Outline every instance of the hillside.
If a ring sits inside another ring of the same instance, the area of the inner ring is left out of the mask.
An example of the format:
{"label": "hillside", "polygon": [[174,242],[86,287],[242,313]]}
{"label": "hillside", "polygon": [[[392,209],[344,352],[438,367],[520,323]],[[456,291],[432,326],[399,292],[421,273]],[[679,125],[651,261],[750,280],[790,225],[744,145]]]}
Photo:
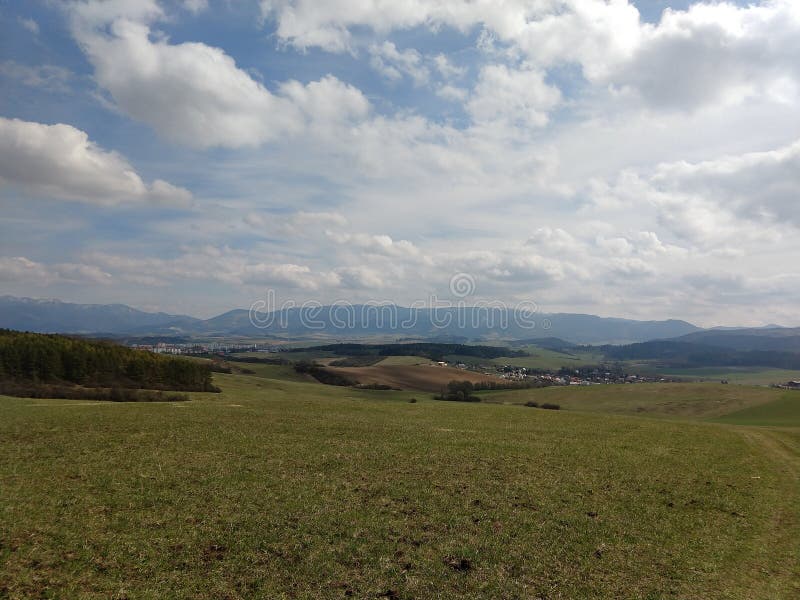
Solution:
{"label": "hillside", "polygon": [[679,337],[675,341],[687,342],[741,351],[765,351],[800,352],[800,328],[757,328],[720,331],[712,330],[695,332]]}
{"label": "hillside", "polygon": [[597,347],[607,359],[621,361],[650,361],[656,366],[670,368],[695,368],[715,366],[724,367],[739,367],[746,366],[769,367],[780,369],[796,370],[800,369],[800,353],[795,352],[771,350],[738,350],[721,347],[675,340],[660,340],[626,345]]}

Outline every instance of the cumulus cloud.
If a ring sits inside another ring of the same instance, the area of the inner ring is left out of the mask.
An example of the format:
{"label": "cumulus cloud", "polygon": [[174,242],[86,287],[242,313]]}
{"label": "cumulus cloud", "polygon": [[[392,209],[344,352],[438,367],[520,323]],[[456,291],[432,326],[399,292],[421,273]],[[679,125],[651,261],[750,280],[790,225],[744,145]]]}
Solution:
{"label": "cumulus cloud", "polygon": [[354,234],[348,233],[339,233],[327,231],[326,235],[337,244],[350,246],[354,248],[388,256],[420,257],[422,252],[412,243],[406,240],[393,240],[389,235],[377,235],[358,233]]}
{"label": "cumulus cloud", "polygon": [[424,64],[422,55],[413,48],[398,50],[394,43],[385,40],[382,44],[373,44],[369,49],[372,67],[388,79],[396,81],[405,76],[410,77],[416,85],[422,85],[428,82],[430,75],[429,68]]}
{"label": "cumulus cloud", "polygon": [[361,266],[355,266],[351,267],[343,267],[336,270],[336,274],[340,279],[340,283],[344,288],[353,289],[378,290],[384,288],[386,285],[380,272],[372,268]]}
{"label": "cumulus cloud", "polygon": [[244,265],[242,269],[241,278],[243,283],[255,285],[278,285],[307,290],[318,290],[325,283],[331,283],[337,281],[321,274],[315,273],[307,266],[288,263],[288,264],[257,263]]}
{"label": "cumulus cloud", "polygon": [[[317,46],[334,53],[353,49],[352,29],[367,27],[381,34],[393,30],[424,26],[434,29],[444,24],[463,31],[477,26],[484,27],[484,38],[507,45],[526,58],[534,68],[545,69],[568,63],[579,65],[588,81],[629,91],[641,97],[650,107],[690,110],[720,100],[734,102],[756,93],[796,98],[800,76],[796,58],[800,49],[800,9],[794,0],[777,0],[744,6],[726,2],[697,2],[685,10],[666,10],[659,24],[643,23],[635,6],[626,0],[563,0],[535,2],[512,0],[503,4],[502,10],[493,2],[462,0],[444,0],[437,2],[386,2],[382,0],[361,1],[357,7],[341,0],[262,0],[263,16],[275,21],[279,38],[299,48]],[[481,45],[494,53],[495,45]]]}
{"label": "cumulus cloud", "polygon": [[542,251],[560,253],[573,251],[579,247],[579,242],[568,232],[560,228],[543,227],[536,229],[527,241],[525,245],[537,247]]}
{"label": "cumulus cloud", "polygon": [[724,210],[747,219],[777,223],[787,222],[800,227],[797,205],[800,200],[800,140],[790,145],[770,151],[749,153],[737,156],[729,156],[697,163],[683,161],[659,166],[651,179],[651,183],[656,190],[673,198],[694,201],[698,207],[705,203],[709,210]]}
{"label": "cumulus cloud", "polygon": [[465,67],[455,65],[445,54],[439,53],[433,59],[435,67],[441,76],[446,80],[456,79],[462,77],[466,74],[467,70]]}
{"label": "cumulus cloud", "polygon": [[466,106],[467,110],[475,122],[482,123],[501,121],[513,126],[540,127],[548,123],[548,113],[561,101],[561,95],[558,89],[545,84],[543,72],[532,70],[514,70],[502,65],[489,65],[482,69],[473,93]]}
{"label": "cumulus cloud", "polygon": [[87,133],[66,124],[50,125],[0,117],[0,183],[17,185],[35,194],[103,205],[114,205],[122,203],[147,203],[186,206],[191,200],[191,194],[187,190],[158,179],[148,186],[122,156],[112,151],[104,150],[90,140]]}
{"label": "cumulus cloud", "polygon": [[[699,162],[680,161],[660,164],[651,170],[639,172],[628,170],[613,183],[604,185],[595,182],[591,190],[599,195],[599,206],[642,210],[649,205],[655,209],[658,223],[679,238],[720,255],[740,254],[734,249],[744,242],[778,243],[782,238],[781,227],[800,225],[795,208],[800,197],[800,141],[773,150],[721,157]],[[651,252],[672,252],[675,248],[662,245],[653,232],[640,234],[639,244]],[[598,239],[598,243],[609,249],[634,248],[630,240],[618,239]]]}
{"label": "cumulus cloud", "polygon": [[468,94],[467,90],[464,88],[447,84],[439,86],[436,91],[437,96],[445,100],[452,102],[462,102],[467,98]]}
{"label": "cumulus cloud", "polygon": [[361,93],[330,76],[305,86],[295,82],[285,82],[278,93],[273,93],[237,66],[234,60],[221,49],[197,42],[171,44],[167,38],[152,29],[152,24],[165,17],[162,7],[153,0],[135,3],[116,0],[111,2],[94,1],[71,5],[73,33],[93,66],[97,82],[110,93],[118,107],[134,118],[148,124],[171,140],[190,146],[202,148],[217,146],[235,147],[255,146],[299,133],[312,121],[339,120],[362,116],[368,111],[368,103]]}
{"label": "cumulus cloud", "polygon": [[658,26],[643,28],[640,41],[634,52],[607,75],[607,80],[617,85],[634,89],[653,107],[688,109],[720,102],[738,102],[749,96],[766,94],[779,95],[787,89],[786,83],[795,88],[800,81],[800,70],[796,58],[800,52],[800,8],[793,0],[775,0],[768,2],[741,7],[731,3],[697,3],[685,11],[666,10]]}

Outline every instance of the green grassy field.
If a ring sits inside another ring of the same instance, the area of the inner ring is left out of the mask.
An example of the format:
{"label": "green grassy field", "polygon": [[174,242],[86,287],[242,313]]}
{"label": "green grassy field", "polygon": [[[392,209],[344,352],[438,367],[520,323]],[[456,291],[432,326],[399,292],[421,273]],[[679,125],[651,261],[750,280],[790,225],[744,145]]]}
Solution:
{"label": "green grassy field", "polygon": [[721,416],[717,421],[742,425],[751,425],[800,428],[800,391],[789,391],[774,400],[764,404],[760,404]]}
{"label": "green grassy field", "polygon": [[717,417],[748,408],[771,402],[794,393],[774,388],[704,383],[664,383],[658,384],[598,385],[584,386],[559,386],[544,388],[485,392],[479,393],[486,402],[523,404],[529,401],[555,403],[566,409],[587,412],[611,414],[700,419]]}
{"label": "green grassy field", "polygon": [[379,361],[377,364],[383,366],[404,366],[423,365],[427,365],[431,363],[431,359],[417,356],[387,356]]}
{"label": "green grassy field", "polygon": [[[738,400],[732,386],[687,386],[680,420],[648,418],[665,414],[662,401],[679,402],[681,386],[607,386],[607,390],[560,388],[582,397],[573,410],[549,411],[490,403],[466,404],[434,401],[408,392],[382,392],[335,387],[295,380],[293,371],[259,364],[257,376],[216,375],[222,394],[193,394],[191,403],[136,404],[0,398],[0,598],[700,598],[767,599],[799,597],[800,433],[780,420],[793,414],[771,390],[744,387]],[[738,423],[759,422],[766,412],[780,429],[685,420],[716,417],[745,408],[763,413],[729,417]],[[630,417],[614,403],[644,407]],[[605,409],[585,413],[587,403],[605,403]]]}
{"label": "green grassy field", "polygon": [[678,369],[659,369],[658,373],[666,376],[677,377],[687,380],[710,381],[716,381],[727,380],[732,383],[747,385],[766,385],[780,383],[800,379],[800,372],[779,369],[750,367],[730,368],[708,367],[706,368]]}

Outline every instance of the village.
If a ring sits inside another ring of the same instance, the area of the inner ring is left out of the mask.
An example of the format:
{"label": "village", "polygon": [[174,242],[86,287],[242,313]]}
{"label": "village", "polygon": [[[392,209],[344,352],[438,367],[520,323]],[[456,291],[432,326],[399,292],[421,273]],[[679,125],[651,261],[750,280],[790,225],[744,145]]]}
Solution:
{"label": "village", "polygon": [[479,372],[488,375],[498,376],[510,382],[528,383],[533,386],[538,385],[547,386],[552,385],[565,386],[570,385],[579,386],[621,384],[678,382],[678,379],[665,377],[658,375],[650,375],[632,374],[624,371],[617,367],[601,366],[586,366],[575,369],[563,367],[556,371],[530,368],[511,365],[469,365],[462,362],[450,363],[441,360],[438,365]]}

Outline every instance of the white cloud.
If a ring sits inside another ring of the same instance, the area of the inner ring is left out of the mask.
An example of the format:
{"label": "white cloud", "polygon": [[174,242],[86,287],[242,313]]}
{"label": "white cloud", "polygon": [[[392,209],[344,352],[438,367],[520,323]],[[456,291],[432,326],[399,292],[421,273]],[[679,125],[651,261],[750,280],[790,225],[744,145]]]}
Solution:
{"label": "white cloud", "polygon": [[568,232],[560,228],[541,227],[535,230],[529,239],[527,240],[526,245],[536,247],[540,252],[557,253],[572,252],[581,247],[576,239]]}
{"label": "white cloud", "polygon": [[111,272],[116,279],[133,283],[157,286],[167,286],[179,281],[199,281],[257,288],[266,286],[276,288],[307,292],[334,289],[341,285],[342,279],[336,272],[324,269],[316,269],[309,265],[285,261],[285,257],[275,256],[266,261],[262,252],[246,252],[224,247],[207,245],[183,247],[183,253],[171,258],[164,258],[152,256],[143,258],[105,252],[86,253],[82,258],[86,264],[94,265],[97,269]]}
{"label": "white cloud", "polygon": [[198,14],[208,9],[209,5],[207,0],[183,0],[183,5],[185,9],[193,14]]}
{"label": "white cloud", "polygon": [[344,267],[336,270],[336,275],[340,278],[342,287],[349,289],[355,289],[376,290],[384,288],[386,284],[383,279],[380,272],[368,267],[360,266]]}
{"label": "white cloud", "polygon": [[158,179],[148,186],[124,158],[115,152],[105,150],[90,141],[86,133],[66,124],[50,125],[0,117],[0,183],[17,185],[35,194],[102,205],[115,205],[121,203],[148,203],[186,206],[191,200],[190,192]]}
{"label": "white cloud", "polygon": [[559,90],[545,83],[543,73],[535,70],[514,70],[502,65],[489,65],[482,69],[474,91],[466,106],[467,110],[475,122],[482,123],[501,121],[513,126],[540,127],[548,123],[548,112],[558,105],[561,99]]}
{"label": "white cloud", "polygon": [[103,284],[110,283],[111,275],[95,266],[83,264],[69,263],[45,264],[31,260],[25,257],[0,257],[0,281],[22,282],[40,286],[64,283],[71,284]]}
{"label": "white cloud", "polygon": [[663,194],[699,204],[704,202],[710,211],[725,211],[742,218],[766,222],[789,223],[800,226],[797,208],[800,197],[800,140],[790,145],[770,151],[749,153],[737,156],[729,156],[698,163],[680,162],[660,165],[651,179],[652,186]]}
{"label": "white cloud", "polygon": [[[624,170],[614,179],[607,181],[593,180],[584,192],[595,214],[606,219],[616,217],[628,220],[635,216],[641,221],[651,219],[651,223],[674,237],[677,244],[683,243],[719,258],[741,256],[743,243],[774,246],[784,241],[790,227],[800,227],[795,208],[800,197],[800,141],[771,150],[724,156],[696,162],[680,161],[660,163],[654,167]],[[598,235],[597,245],[618,255],[635,253],[678,255],[687,249],[663,242],[655,231],[640,231],[635,237]]]}
{"label": "white cloud", "polygon": [[321,128],[346,124],[360,121],[367,117],[370,111],[370,104],[363,94],[353,86],[344,83],[329,75],[320,80],[304,85],[296,81],[291,81],[281,84],[280,89],[282,96],[291,101],[293,106],[302,111],[311,128],[317,131]]}
{"label": "white cloud", "polygon": [[221,49],[195,42],[174,44],[151,28],[152,23],[165,17],[159,5],[152,1],[139,3],[113,2],[72,4],[73,32],[94,68],[96,81],[110,93],[117,105],[130,116],[148,124],[167,138],[189,146],[201,148],[216,146],[236,147],[256,146],[300,133],[307,126],[315,126],[326,119],[337,121],[361,117],[368,112],[369,104],[360,92],[330,76],[304,86],[292,81],[282,84],[279,94],[274,94],[237,66],[234,60]]}
{"label": "white cloud", "polygon": [[421,252],[414,244],[406,240],[393,240],[389,235],[377,235],[358,233],[355,234],[326,231],[327,237],[336,243],[342,245],[346,245],[357,249],[388,256],[409,257],[421,257]]}
{"label": "white cloud", "polygon": [[649,264],[641,258],[629,258],[616,258],[612,259],[612,271],[617,274],[627,277],[631,277],[650,276],[655,274],[656,270]]}
{"label": "white cloud", "polygon": [[436,68],[442,77],[446,80],[456,79],[462,77],[466,74],[467,70],[465,67],[457,66],[444,54],[440,53],[434,57],[433,61]]}
{"label": "white cloud", "polygon": [[462,102],[468,97],[468,91],[465,89],[460,87],[449,85],[443,85],[437,88],[436,93],[437,95],[445,100],[452,102]]}
{"label": "white cloud", "polygon": [[400,51],[391,41],[385,41],[381,44],[373,44],[369,49],[372,67],[389,80],[398,80],[405,76],[411,77],[415,85],[423,85],[427,83],[430,77],[430,71],[424,63],[422,55],[416,50],[411,48]]}
{"label": "white cloud", "polygon": [[657,27],[644,27],[639,45],[629,59],[620,63],[605,79],[613,84],[634,89],[651,107],[689,109],[714,103],[735,103],[754,95],[781,95],[781,89],[786,90],[800,83],[800,70],[796,58],[800,52],[800,9],[794,0],[777,0],[742,7],[729,3],[696,3],[686,11],[666,11]]}
{"label": "white cloud", "polygon": [[94,67],[97,82],[108,91],[121,109],[136,119],[145,122],[170,139],[195,147],[224,146],[254,146],[298,130],[302,124],[300,112],[287,101],[275,96],[237,67],[234,61],[221,50],[199,43],[170,44],[164,40],[150,41],[151,31],[146,24],[118,18],[110,23],[110,36],[94,29],[88,30],[79,29],[78,38]]}
{"label": "white cloud", "polygon": [[329,283],[337,281],[318,273],[314,273],[308,266],[293,264],[256,263],[243,266],[241,275],[242,283],[253,285],[278,285],[307,290],[318,290],[323,283]]}
{"label": "white cloud", "polygon": [[393,30],[424,26],[433,29],[445,25],[464,31],[476,26],[484,27],[483,39],[493,39],[491,46],[481,45],[492,56],[497,42],[507,45],[529,62],[532,68],[546,70],[562,64],[578,64],[587,80],[602,85],[612,85],[640,96],[650,107],[689,110],[718,101],[736,102],[756,93],[796,101],[800,76],[796,58],[800,52],[800,7],[795,0],[771,0],[742,7],[730,2],[697,2],[687,10],[666,10],[661,21],[654,25],[642,22],[635,6],[626,0],[560,0],[535,2],[511,0],[499,7],[495,2],[464,0],[389,2],[385,0],[366,0],[355,6],[343,0],[262,0],[262,13],[276,22],[278,38],[301,49],[316,46],[335,53],[354,49],[352,29],[366,26],[381,35]]}

